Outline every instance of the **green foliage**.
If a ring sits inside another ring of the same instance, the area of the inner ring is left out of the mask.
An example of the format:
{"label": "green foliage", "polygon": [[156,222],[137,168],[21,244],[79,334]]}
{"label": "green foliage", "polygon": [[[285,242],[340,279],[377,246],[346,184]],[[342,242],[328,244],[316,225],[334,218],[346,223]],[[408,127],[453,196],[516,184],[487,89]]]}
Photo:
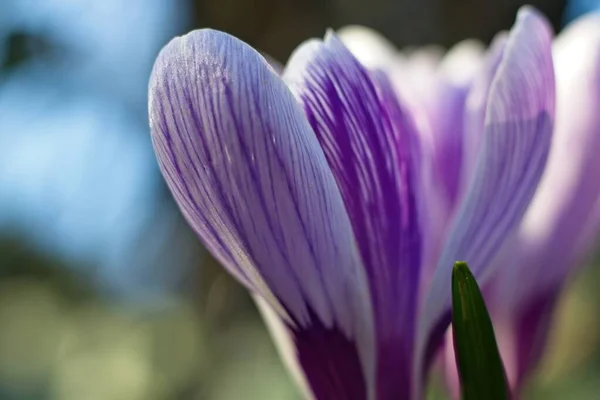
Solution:
{"label": "green foliage", "polygon": [[504,400],[509,398],[509,392],[501,359],[497,345],[492,324],[482,295],[475,279],[465,262],[456,262],[453,269],[452,280],[452,321],[455,353],[461,384],[461,395],[464,400]]}

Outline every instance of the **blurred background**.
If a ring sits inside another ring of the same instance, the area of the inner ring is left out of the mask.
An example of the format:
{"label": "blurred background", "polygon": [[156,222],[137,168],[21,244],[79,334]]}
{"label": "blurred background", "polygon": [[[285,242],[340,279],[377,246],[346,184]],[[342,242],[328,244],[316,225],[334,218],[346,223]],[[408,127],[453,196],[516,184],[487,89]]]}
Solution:
{"label": "blurred background", "polygon": [[[470,36],[488,42],[497,31],[509,28],[522,1],[510,0],[109,0],[0,0],[0,400],[271,400],[301,399],[280,362],[250,298],[207,254],[181,218],[160,177],[150,143],[147,116],[147,83],[153,61],[161,47],[172,37],[203,26],[227,31],[283,62],[296,45],[309,37],[322,36],[327,28],[359,23],[379,30],[399,46],[433,44],[448,46]],[[549,352],[531,386],[528,399],[596,399],[600,390],[600,293],[593,285],[600,282],[600,268],[591,266],[571,283],[561,302]],[[590,0],[568,3],[563,0],[533,0],[559,31],[566,22],[595,5]]]}

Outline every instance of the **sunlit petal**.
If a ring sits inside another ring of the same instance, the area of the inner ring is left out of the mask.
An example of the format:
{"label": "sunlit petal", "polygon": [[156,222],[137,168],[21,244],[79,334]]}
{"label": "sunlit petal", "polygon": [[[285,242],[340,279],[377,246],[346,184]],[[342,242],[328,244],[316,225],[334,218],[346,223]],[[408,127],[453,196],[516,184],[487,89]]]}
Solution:
{"label": "sunlit petal", "polygon": [[209,249],[241,282],[265,299],[295,332],[319,332],[343,337],[349,344],[347,350],[362,354],[362,369],[370,374],[372,320],[369,292],[350,223],[339,191],[317,139],[292,93],[261,56],[246,44],[226,34],[210,30],[200,30],[175,39],[162,50],[155,64],[149,87],[149,108],[153,143],[161,170],[184,216]]}
{"label": "sunlit petal", "polygon": [[321,144],[339,187],[351,221],[370,284],[375,314],[378,345],[378,398],[408,395],[410,376],[421,250],[421,238],[418,222],[414,186],[416,161],[411,146],[416,135],[410,117],[400,107],[389,82],[381,74],[370,75],[336,36],[328,35],[324,42],[312,41],[299,48],[291,59],[284,76],[304,108],[308,118]]}
{"label": "sunlit petal", "polygon": [[600,166],[600,77],[600,14],[593,14],[576,21],[561,34],[555,43],[553,50],[556,70],[557,96],[556,128],[547,167],[536,194],[514,241],[505,249],[500,263],[505,264],[496,279],[493,302],[500,318],[510,325],[518,364],[510,365],[518,383],[522,382],[524,377],[537,362],[546,339],[552,308],[569,272],[583,263],[600,232],[599,208],[600,200],[600,181],[597,176]]}
{"label": "sunlit petal", "polygon": [[516,24],[510,34],[504,55],[492,84],[487,104],[483,139],[474,178],[460,207],[434,274],[431,288],[425,301],[418,339],[424,342],[419,344],[418,351],[425,355],[425,359],[417,359],[418,371],[427,366],[442,338],[448,323],[450,294],[449,285],[453,262],[457,260],[466,260],[483,287],[493,271],[491,261],[510,234],[517,228],[534,194],[546,163],[553,128],[555,95],[554,90],[554,76],[551,54],[551,31],[546,21],[531,8],[523,8],[519,13]]}

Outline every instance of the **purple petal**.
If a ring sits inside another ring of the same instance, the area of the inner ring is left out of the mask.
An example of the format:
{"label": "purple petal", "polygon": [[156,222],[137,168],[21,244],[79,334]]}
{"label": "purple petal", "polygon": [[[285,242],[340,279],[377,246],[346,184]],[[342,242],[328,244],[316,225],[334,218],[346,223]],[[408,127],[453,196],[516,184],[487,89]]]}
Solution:
{"label": "purple petal", "polygon": [[[503,58],[491,88],[487,105],[482,147],[474,178],[459,212],[440,261],[439,266],[452,265],[456,259],[466,259],[471,265],[474,272],[484,271],[492,258],[509,233],[519,224],[536,190],[538,182],[543,172],[550,146],[553,125],[555,96],[554,91],[554,76],[550,51],[551,34],[544,20],[526,8],[520,12],[516,26],[511,35]],[[452,269],[440,267],[440,272]]]}
{"label": "purple petal", "polygon": [[[600,197],[600,182],[597,178],[597,173],[600,169],[600,115],[598,111],[600,104],[600,15],[594,14],[577,22],[559,37],[554,48],[557,82],[557,110],[555,136],[546,170],[535,197],[519,231],[518,241],[521,245],[525,264],[513,267],[501,277],[507,281],[505,286],[513,286],[517,281],[516,296],[511,299],[520,304],[528,297],[555,287],[563,280],[572,267],[579,263],[593,242],[584,233],[598,231],[598,222],[590,218]],[[590,221],[596,225],[595,229],[585,228]],[[579,246],[586,241],[588,246]]]}
{"label": "purple petal", "polygon": [[415,315],[419,275],[421,240],[417,217],[414,186],[415,163],[412,139],[416,136],[410,119],[400,108],[390,84],[382,73],[372,77],[368,73],[335,36],[328,35],[324,42],[312,41],[301,47],[292,57],[284,76],[303,105],[309,120],[319,139],[339,187],[349,215],[369,280],[375,313],[378,345],[378,399],[403,398],[409,395]]}
{"label": "purple petal", "polygon": [[307,376],[312,392],[316,399],[322,399],[367,400],[367,383],[364,378],[359,355],[355,344],[342,332],[336,328],[328,328],[317,321],[308,328],[291,329],[298,356],[298,361]]}
{"label": "purple petal", "polygon": [[[429,281],[440,251],[440,243],[443,238],[450,212],[443,179],[437,174],[444,169],[439,167],[438,155],[445,153],[440,145],[433,136],[439,115],[449,117],[448,126],[454,123],[455,114],[441,112],[438,106],[447,103],[442,100],[457,96],[445,96],[438,93],[453,86],[446,80],[453,82],[463,81],[454,73],[462,63],[463,70],[472,71],[471,62],[478,46],[458,44],[447,61],[443,59],[443,50],[436,46],[423,47],[411,52],[400,52],[378,32],[361,26],[347,26],[338,31],[337,35],[362,65],[370,70],[373,78],[377,76],[386,76],[391,82],[394,91],[388,90],[390,97],[401,100],[403,113],[408,113],[412,116],[418,137],[417,148],[414,152],[419,160],[418,197],[419,219],[421,223],[422,248],[420,293]],[[442,64],[444,72],[440,72]],[[389,87],[386,82],[384,86]]]}
{"label": "purple petal", "polygon": [[[538,321],[528,318],[528,314],[540,316],[539,310],[543,308],[550,314],[551,310],[546,304],[552,304],[563,286],[568,274],[576,267],[580,266],[596,242],[600,227],[600,220],[593,217],[598,215],[600,196],[600,180],[596,179],[600,167],[600,113],[600,14],[592,14],[575,22],[561,34],[554,47],[557,87],[557,109],[555,134],[546,170],[513,245],[505,249],[501,262],[505,266],[498,276],[494,302],[503,314],[508,314],[514,327],[514,339],[519,349],[539,348],[545,341],[545,334],[549,321],[549,315]],[[519,382],[523,381],[523,376],[536,364],[540,353],[519,351],[519,365],[514,366]],[[538,331],[542,333],[535,342],[527,335],[527,331]]]}
{"label": "purple petal", "polygon": [[[462,62],[451,62],[459,65],[452,68],[470,69],[471,76],[467,75],[460,79],[449,79],[447,72],[439,90],[446,93],[446,112],[431,113],[430,119],[437,120],[441,117],[446,120],[445,124],[437,123],[438,129],[446,125],[444,139],[433,139],[431,156],[434,168],[434,184],[429,186],[427,199],[430,203],[429,208],[439,210],[437,216],[424,219],[428,222],[427,236],[428,244],[425,256],[427,260],[424,265],[422,281],[425,288],[430,284],[453,218],[467,191],[473,178],[484,132],[485,116],[489,91],[503,55],[506,42],[506,35],[500,33],[495,39],[485,55],[480,56],[481,60],[475,60],[474,51],[455,49]],[[473,64],[479,61],[477,70],[462,64],[468,63]],[[457,55],[450,54],[446,57],[457,59]],[[436,126],[436,123],[430,123],[429,126]]]}
{"label": "purple petal", "polygon": [[149,109],[153,143],[162,173],[185,218],[216,258],[247,287],[264,298],[291,327],[300,331],[315,327],[337,331],[356,347],[362,358],[362,367],[369,381],[373,362],[371,330],[372,322],[370,300],[365,276],[343,201],[316,137],[291,92],[260,55],[246,44],[226,34],[210,30],[200,30],[175,39],[162,50],[155,64],[149,87]]}
{"label": "purple petal", "polygon": [[[425,288],[430,281],[452,216],[464,192],[462,178],[465,167],[466,125],[469,121],[466,114],[468,94],[486,58],[483,53],[482,45],[478,42],[470,40],[456,44],[434,68],[421,68],[417,71],[412,70],[416,67],[404,68],[404,74],[397,73],[404,79],[397,85],[412,88],[409,92],[400,90],[401,94],[411,97],[414,108],[413,112],[418,118],[424,160],[428,163],[423,170],[426,176],[421,178],[421,182],[430,182],[423,187],[426,192],[424,199],[427,204],[425,213],[422,217],[424,236],[424,259],[422,275],[422,284]],[[482,119],[480,129],[484,126]],[[423,75],[419,80],[418,75]]]}
{"label": "purple petal", "polygon": [[504,55],[504,51],[506,47],[507,35],[504,33],[499,33],[494,39],[485,57],[482,67],[478,72],[473,80],[466,98],[465,113],[463,147],[462,151],[463,155],[461,175],[461,190],[463,191],[469,188],[469,185],[473,178],[480,151],[484,132],[486,111],[490,89]]}
{"label": "purple petal", "polygon": [[[483,55],[478,52],[477,44],[466,42],[455,46],[445,58],[435,79],[442,82],[438,83],[439,100],[430,100],[428,108],[429,120],[429,128],[439,132],[432,141],[431,159],[433,160],[433,185],[428,186],[429,217],[423,220],[430,226],[426,229],[428,244],[425,250],[425,259],[422,279],[424,289],[429,285],[448,232],[449,225],[471,182],[484,128],[485,111],[490,87],[502,57],[506,39],[503,35],[498,35],[487,52]],[[432,210],[438,210],[438,216],[431,216]]]}
{"label": "purple petal", "polygon": [[[431,160],[430,171],[423,173],[431,175],[432,183],[426,189],[428,193],[425,200],[432,203],[428,205],[424,223],[431,222],[436,225],[429,228],[422,227],[430,232],[425,235],[429,238],[433,235],[440,236],[445,228],[459,193],[462,166],[463,130],[463,118],[456,116],[462,116],[465,105],[465,99],[472,80],[482,61],[483,45],[475,40],[466,40],[456,45],[442,58],[443,52],[441,48],[431,46],[407,53],[399,53],[390,42],[373,30],[359,26],[349,26],[338,31],[339,37],[358,60],[365,66],[371,69],[385,71],[389,76],[396,93],[410,110],[419,124],[419,135],[426,143],[428,156],[422,158]],[[426,249],[426,257],[436,253],[435,249]],[[439,215],[432,217],[432,210],[438,211]],[[426,269],[431,263],[425,263]]]}
{"label": "purple petal", "polygon": [[483,286],[492,272],[491,262],[500,247],[519,224],[531,200],[543,171],[549,150],[554,118],[554,76],[551,55],[551,32],[545,20],[529,8],[524,8],[519,12],[516,24],[511,32],[503,58],[493,82],[488,100],[482,146],[473,181],[457,214],[435,272],[430,290],[425,299],[420,329],[417,364],[418,371],[422,372],[438,345],[449,322],[451,272],[453,263],[457,260],[466,260]]}
{"label": "purple petal", "polygon": [[465,41],[457,45],[445,56],[436,73],[431,79],[435,84],[424,104],[432,137],[433,151],[433,164],[437,183],[450,214],[458,201],[461,183],[461,176],[463,167],[464,127],[464,117],[467,96],[473,80],[481,65],[482,57],[478,42]]}

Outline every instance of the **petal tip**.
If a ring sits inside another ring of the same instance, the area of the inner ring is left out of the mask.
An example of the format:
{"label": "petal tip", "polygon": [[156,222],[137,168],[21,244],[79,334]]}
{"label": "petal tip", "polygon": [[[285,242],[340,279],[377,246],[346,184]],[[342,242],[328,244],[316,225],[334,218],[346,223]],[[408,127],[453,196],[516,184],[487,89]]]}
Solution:
{"label": "petal tip", "polygon": [[333,28],[329,27],[326,30],[324,37],[324,41],[326,42],[331,39],[336,37],[337,36]]}
{"label": "petal tip", "polygon": [[517,20],[524,20],[532,17],[537,18],[541,17],[541,13],[540,12],[536,7],[529,5],[523,5],[518,9],[517,16]]}
{"label": "petal tip", "polygon": [[333,29],[329,28],[326,32],[323,42],[325,45],[334,48],[338,48],[336,47],[341,46],[345,47],[345,46],[342,41],[338,35]]}
{"label": "petal tip", "polygon": [[547,31],[548,35],[553,36],[553,29],[550,24],[545,15],[536,8],[530,5],[525,5],[518,9],[516,20],[516,25],[527,24],[534,24],[535,28]]}

